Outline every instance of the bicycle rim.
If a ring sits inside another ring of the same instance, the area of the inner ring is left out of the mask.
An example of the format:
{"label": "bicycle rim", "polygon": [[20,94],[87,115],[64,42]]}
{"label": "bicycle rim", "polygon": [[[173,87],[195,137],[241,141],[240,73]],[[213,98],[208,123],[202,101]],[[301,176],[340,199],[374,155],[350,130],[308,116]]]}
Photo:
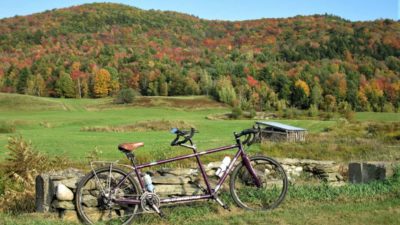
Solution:
{"label": "bicycle rim", "polygon": [[122,169],[114,168],[110,171],[110,167],[105,167],[97,170],[89,174],[79,183],[76,195],[76,208],[81,219],[87,224],[122,224],[126,225],[131,223],[138,209],[138,205],[120,204],[116,204],[113,200],[121,198],[128,199],[139,199],[140,197],[138,186],[135,180],[129,176],[123,182],[118,189],[113,189],[117,184],[126,174]]}
{"label": "bicycle rim", "polygon": [[267,157],[258,156],[250,159],[250,162],[261,184],[260,188],[256,186],[252,175],[248,171],[243,163],[238,165],[235,169],[231,177],[230,184],[230,188],[231,194],[234,200],[240,207],[251,210],[268,210],[277,207],[283,200],[286,194],[288,182],[287,177],[283,169],[277,161]]}

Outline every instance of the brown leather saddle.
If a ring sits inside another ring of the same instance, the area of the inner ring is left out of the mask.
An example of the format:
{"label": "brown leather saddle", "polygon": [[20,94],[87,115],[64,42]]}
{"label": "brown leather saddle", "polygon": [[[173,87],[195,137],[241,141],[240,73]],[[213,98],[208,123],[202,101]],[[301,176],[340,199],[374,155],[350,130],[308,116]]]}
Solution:
{"label": "brown leather saddle", "polygon": [[144,147],[144,143],[142,142],[135,142],[131,143],[123,143],[118,145],[118,149],[124,152],[131,152],[138,148],[142,147],[143,145]]}

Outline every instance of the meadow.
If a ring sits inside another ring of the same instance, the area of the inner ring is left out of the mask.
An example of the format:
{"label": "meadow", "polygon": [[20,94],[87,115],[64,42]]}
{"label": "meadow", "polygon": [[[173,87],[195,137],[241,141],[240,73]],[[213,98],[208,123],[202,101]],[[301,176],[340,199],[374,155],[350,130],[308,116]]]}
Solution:
{"label": "meadow", "polygon": [[[192,126],[199,130],[194,139],[201,150],[233,143],[233,132],[252,127],[256,120],[251,119],[229,120],[209,120],[206,116],[231,112],[230,108],[203,96],[197,97],[139,97],[132,105],[112,105],[112,99],[55,99],[0,93],[0,162],[6,160],[8,152],[6,147],[9,136],[21,136],[26,140],[30,140],[36,150],[50,156],[60,156],[75,165],[85,167],[89,157],[95,150],[101,159],[110,160],[122,159],[123,155],[117,149],[118,143],[143,141],[146,146],[136,151],[140,161],[159,159],[189,153],[187,149],[168,146],[175,136],[168,132],[172,124]],[[291,187],[287,198],[281,207],[271,212],[247,212],[233,206],[233,202],[226,194],[222,196],[232,207],[232,213],[226,212],[217,205],[210,202],[166,208],[167,219],[163,220],[154,215],[139,216],[137,223],[143,224],[304,224],[399,224],[400,200],[400,175],[389,181],[362,185],[351,185],[339,188],[333,188],[324,186],[310,187]],[[309,140],[305,143],[290,144],[286,143],[268,143],[254,145],[249,150],[250,154],[266,154],[275,157],[290,157],[345,160],[350,159],[360,160],[367,156],[387,155],[384,159],[399,157],[398,141],[380,135],[370,136],[365,131],[371,123],[388,126],[400,122],[400,117],[395,113],[368,113],[355,113],[355,121],[343,123],[341,119],[321,120],[312,119],[292,120],[273,120],[305,128],[309,130]],[[5,224],[73,224],[46,217],[47,215],[27,213],[14,214],[0,213],[0,220]],[[364,142],[369,139],[374,141],[375,147],[363,152],[355,145],[346,147],[353,139],[366,146],[372,142]],[[130,126],[143,126],[141,130],[130,130]],[[218,159],[223,157],[217,154],[216,158],[205,158],[205,161]],[[147,127],[142,125],[147,123],[155,125]],[[396,137],[398,130],[392,136]],[[375,152],[382,146],[382,150]]]}
{"label": "meadow", "polygon": [[[87,153],[96,149],[102,152],[103,156],[108,159],[117,159],[122,156],[117,150],[117,144],[125,142],[144,142],[145,146],[137,153],[156,158],[167,151],[169,155],[173,152],[180,153],[183,149],[169,147],[170,141],[175,137],[168,132],[171,127],[166,127],[162,130],[137,132],[99,132],[81,131],[86,127],[102,127],[134,124],[139,121],[183,121],[199,130],[194,139],[200,149],[210,148],[234,143],[233,133],[253,126],[256,120],[206,120],[207,115],[230,112],[229,108],[202,97],[153,98],[145,97],[132,105],[112,105],[112,99],[56,99],[39,98],[17,95],[12,102],[9,95],[0,93],[0,122],[5,121],[15,127],[15,133],[0,133],[0,146],[6,146],[9,135],[21,135],[26,139],[31,140],[35,147],[41,151],[53,155],[65,155],[75,161],[80,161]],[[312,133],[321,131],[333,125],[335,121],[287,120],[282,120],[281,122],[306,128]],[[197,100],[205,102],[200,107],[196,105]],[[0,159],[4,159],[6,151],[1,151]],[[151,100],[155,104],[150,104]]]}

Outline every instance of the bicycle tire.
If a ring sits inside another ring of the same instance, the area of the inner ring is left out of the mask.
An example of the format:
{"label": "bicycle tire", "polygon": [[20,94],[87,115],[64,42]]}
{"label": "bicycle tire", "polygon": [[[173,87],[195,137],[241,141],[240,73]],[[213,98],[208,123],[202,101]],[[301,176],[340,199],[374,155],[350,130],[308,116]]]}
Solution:
{"label": "bicycle tire", "polygon": [[259,179],[261,182],[261,187],[258,188],[254,183],[253,179],[243,162],[237,165],[230,178],[230,192],[233,199],[238,206],[245,209],[259,211],[275,209],[284,199],[286,195],[288,187],[288,180],[285,172],[281,165],[272,158],[261,156],[250,157],[250,162]]}
{"label": "bicycle tire", "polygon": [[[84,177],[82,178],[77,187],[75,199],[75,205],[80,219],[86,224],[97,224],[101,223],[110,224],[119,224],[126,225],[131,224],[137,212],[139,205],[127,205],[117,204],[110,206],[106,204],[107,199],[105,195],[111,196],[109,191],[107,189],[117,183],[116,175],[119,175],[120,177],[127,176],[127,173],[121,169],[114,167],[110,170],[110,167],[103,167],[89,173]],[[121,188],[113,195],[123,195],[123,197],[129,196],[127,197],[138,196],[134,199],[139,199],[141,192],[138,183],[133,177],[129,175],[126,180],[122,183]],[[110,218],[110,216],[114,216],[115,214],[116,218]],[[113,222],[117,219],[117,223]]]}

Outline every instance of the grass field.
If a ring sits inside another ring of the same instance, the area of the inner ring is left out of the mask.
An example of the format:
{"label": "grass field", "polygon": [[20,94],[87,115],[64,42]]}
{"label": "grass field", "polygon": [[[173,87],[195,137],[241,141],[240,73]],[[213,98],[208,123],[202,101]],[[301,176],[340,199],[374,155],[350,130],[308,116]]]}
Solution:
{"label": "grass field", "polygon": [[[288,199],[278,208],[272,211],[264,212],[249,212],[233,206],[230,212],[223,209],[215,203],[207,202],[203,202],[177,207],[168,207],[163,209],[166,214],[166,219],[162,219],[154,214],[148,214],[139,216],[133,223],[145,225],[152,224],[170,225],[174,224],[193,225],[200,225],[261,224],[293,224],[297,225],[309,224],[318,225],[322,224],[327,225],[339,225],[346,224],[363,225],[365,224],[384,225],[400,224],[400,196],[382,195],[372,194],[375,198],[350,198],[346,201],[336,200],[320,200]],[[0,219],[3,219],[3,225],[12,225],[16,224],[21,225],[78,225],[78,223],[63,221],[45,214],[27,214],[18,216],[3,214],[0,213]]]}
{"label": "grass field", "polygon": [[[166,150],[169,154],[187,152],[187,150],[176,148],[172,149],[168,146],[174,136],[169,133],[167,129],[160,131],[134,132],[85,132],[80,130],[85,126],[113,126],[131,124],[139,121],[152,120],[164,120],[177,121],[181,120],[193,125],[200,131],[194,138],[199,148],[202,149],[225,145],[233,143],[233,132],[249,128],[254,124],[255,120],[209,120],[205,117],[211,114],[229,112],[229,109],[211,101],[205,101],[205,97],[175,98],[153,98],[163,107],[158,107],[150,105],[116,106],[111,104],[111,99],[52,99],[28,97],[17,95],[13,102],[8,94],[0,94],[0,120],[15,124],[16,132],[12,134],[6,133],[0,134],[0,145],[3,149],[7,142],[7,138],[11,135],[21,135],[26,139],[31,140],[35,147],[39,150],[53,155],[64,154],[74,160],[80,161],[89,152],[96,148],[103,152],[103,157],[110,159],[118,159],[122,155],[115,149],[119,143],[126,142],[142,141],[146,144],[137,155],[143,154],[156,158]],[[306,128],[311,132],[318,132],[333,125],[335,121],[286,120],[281,122]],[[203,101],[205,105],[201,108],[191,107],[195,102]],[[187,106],[174,107],[174,103],[178,100]],[[4,157],[4,151],[0,151],[0,159]],[[29,99],[33,99],[33,103],[29,103]],[[147,101],[139,100],[139,103]]]}
{"label": "grass field", "polygon": [[[209,115],[230,112],[230,108],[215,102],[205,97],[177,97],[173,98],[141,97],[132,105],[113,105],[111,99],[55,99],[0,93],[0,126],[12,126],[13,133],[0,132],[0,164],[6,157],[6,146],[8,137],[20,135],[26,140],[30,140],[38,151],[51,155],[62,155],[78,164],[87,161],[86,156],[95,149],[102,151],[101,159],[112,160],[120,159],[124,156],[115,148],[119,143],[141,141],[145,142],[145,146],[136,152],[140,160],[151,160],[191,153],[185,149],[168,146],[175,135],[168,133],[170,126],[157,131],[122,132],[83,131],[82,128],[100,128],[119,127],[145,121],[159,122],[168,121],[183,121],[201,131],[193,138],[201,150],[234,143],[233,132],[251,127],[256,120],[210,120],[205,118]],[[139,216],[137,224],[313,224],[400,224],[400,201],[399,182],[395,183],[361,186],[353,186],[347,189],[290,189],[288,198],[281,207],[271,212],[247,212],[233,207],[232,213],[226,212],[216,204],[208,203],[166,208],[167,219],[163,220],[154,215]],[[285,157],[310,157],[322,158],[354,154],[352,145],[355,131],[350,130],[341,134],[339,123],[334,120],[327,121],[311,120],[276,120],[283,123],[306,128],[310,133],[309,141],[296,145],[286,144],[274,146],[264,145],[254,145],[248,151],[253,154],[262,151],[274,156]],[[39,214],[21,214],[17,216],[0,213],[0,224],[24,224],[28,225],[71,224]],[[373,121],[386,124],[400,121],[400,117],[395,113],[356,113],[355,120],[366,122]],[[326,141],[331,137],[326,130],[332,130],[332,137],[338,138],[338,142]],[[373,137],[371,141],[362,144],[379,143]],[[228,196],[222,196],[231,204]],[[226,153],[220,153],[218,160]],[[339,143],[350,146],[344,148]],[[372,154],[367,151],[359,154]],[[310,143],[315,140],[322,143]],[[375,152],[382,155],[387,152]],[[325,148],[330,151],[325,153]]]}

